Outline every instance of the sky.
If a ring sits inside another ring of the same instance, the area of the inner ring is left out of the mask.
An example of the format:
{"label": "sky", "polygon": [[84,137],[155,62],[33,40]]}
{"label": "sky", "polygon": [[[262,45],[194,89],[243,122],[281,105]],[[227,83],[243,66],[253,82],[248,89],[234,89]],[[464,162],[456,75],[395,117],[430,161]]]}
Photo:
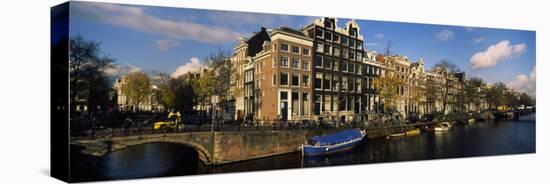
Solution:
{"label": "sky", "polygon": [[[317,17],[225,11],[202,10],[196,9],[127,5],[104,3],[82,2],[71,2],[69,36],[80,35],[86,39],[100,42],[102,52],[116,59],[117,68],[109,72],[113,75],[131,71],[158,72],[170,73],[174,77],[202,67],[207,56],[218,51],[232,52],[240,37],[248,37],[263,27],[270,28],[286,26],[298,29],[313,22]],[[384,53],[388,41],[392,41],[392,53],[406,56],[413,61],[424,60],[427,69],[443,59],[451,61],[465,71],[468,76],[477,76],[491,83],[502,82],[511,88],[535,96],[536,90],[536,56],[536,38],[534,31],[482,28],[477,27],[438,25],[366,20],[356,20],[360,27],[360,34],[364,36],[365,49]],[[338,26],[342,28],[349,19],[338,18]]]}

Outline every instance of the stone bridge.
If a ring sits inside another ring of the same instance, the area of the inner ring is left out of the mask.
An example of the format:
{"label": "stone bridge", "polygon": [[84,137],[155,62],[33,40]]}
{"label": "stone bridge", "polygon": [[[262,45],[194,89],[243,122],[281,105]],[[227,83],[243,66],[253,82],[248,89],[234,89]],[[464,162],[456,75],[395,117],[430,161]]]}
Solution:
{"label": "stone bridge", "polygon": [[[132,146],[150,143],[173,143],[185,145],[193,148],[198,152],[198,156],[201,161],[208,165],[216,165],[241,161],[271,156],[299,151],[299,147],[305,142],[306,138],[317,135],[331,133],[343,129],[315,129],[311,130],[282,130],[260,131],[244,131],[200,132],[168,133],[123,136],[115,137],[107,137],[92,139],[87,139],[71,140],[71,147],[78,147],[83,155],[102,156]],[[412,129],[420,124],[411,124],[392,127],[367,128],[367,136],[369,139],[376,138],[382,138],[389,134],[397,132],[401,132],[407,129]]]}
{"label": "stone bridge", "polygon": [[215,165],[240,161],[282,154],[298,151],[300,146],[310,134],[321,134],[321,131],[293,130],[280,130],[278,131],[255,131],[233,132],[202,132],[170,133],[109,137],[90,139],[72,140],[70,145],[80,147],[82,154],[97,156],[101,156],[132,146],[150,143],[173,143],[185,145],[194,148],[198,153],[199,159],[204,163],[208,165]]}

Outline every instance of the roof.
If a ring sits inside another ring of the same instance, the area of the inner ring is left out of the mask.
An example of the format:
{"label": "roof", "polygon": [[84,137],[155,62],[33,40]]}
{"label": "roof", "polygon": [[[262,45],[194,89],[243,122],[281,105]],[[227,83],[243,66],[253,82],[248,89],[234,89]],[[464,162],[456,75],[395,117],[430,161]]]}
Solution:
{"label": "roof", "polygon": [[360,137],[362,136],[361,132],[360,132],[356,130],[345,130],[343,131],[337,132],[333,134],[319,136],[315,136],[310,139],[311,140],[318,142],[321,146],[333,144],[343,142],[349,141]]}
{"label": "roof", "polygon": [[292,34],[299,36],[307,37],[306,36],[303,32],[302,32],[298,30],[297,30],[284,26],[281,27],[276,30],[278,30]]}

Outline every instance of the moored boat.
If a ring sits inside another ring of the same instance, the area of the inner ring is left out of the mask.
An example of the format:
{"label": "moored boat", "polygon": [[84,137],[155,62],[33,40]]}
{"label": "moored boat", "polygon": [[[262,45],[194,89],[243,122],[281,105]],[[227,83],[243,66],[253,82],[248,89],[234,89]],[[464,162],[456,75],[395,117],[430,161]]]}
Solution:
{"label": "moored boat", "polygon": [[417,135],[421,133],[419,132],[421,132],[419,128],[415,128],[417,129],[409,130],[405,132],[407,136]]}
{"label": "moored boat", "polygon": [[332,134],[319,136],[315,136],[309,139],[308,140],[308,144],[302,144],[302,155],[307,156],[324,155],[347,150],[351,149],[357,145],[362,141],[366,134],[365,130],[346,130],[338,132]]}
{"label": "moored boat", "polygon": [[443,123],[436,124],[434,127],[434,131],[437,132],[442,132],[447,131],[453,126],[450,123],[446,122],[441,122]]}
{"label": "moored boat", "polygon": [[403,133],[394,133],[390,134],[385,138],[399,137],[404,136],[407,134],[405,133],[401,132]]}

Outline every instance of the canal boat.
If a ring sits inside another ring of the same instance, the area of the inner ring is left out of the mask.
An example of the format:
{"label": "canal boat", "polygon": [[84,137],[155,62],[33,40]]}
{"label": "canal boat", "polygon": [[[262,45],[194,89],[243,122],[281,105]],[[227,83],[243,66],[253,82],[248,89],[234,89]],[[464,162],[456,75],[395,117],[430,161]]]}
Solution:
{"label": "canal boat", "polygon": [[406,133],[402,132],[400,133],[394,133],[390,134],[385,138],[390,138],[401,137],[406,135]]}
{"label": "canal boat", "polygon": [[417,135],[421,133],[419,132],[421,132],[419,128],[415,128],[417,129],[409,130],[405,132],[407,136]]}
{"label": "canal boat", "polygon": [[467,122],[470,123],[474,123],[476,120],[474,118],[470,118],[470,120],[469,118]]}
{"label": "canal boat", "polygon": [[442,132],[447,131],[453,126],[450,123],[446,122],[441,122],[443,123],[436,124],[434,127],[434,131],[437,132]]}
{"label": "canal boat", "polygon": [[315,136],[309,139],[308,140],[308,144],[303,144],[301,147],[303,157],[304,156],[309,156],[324,155],[334,153],[351,149],[357,145],[362,141],[366,134],[365,130],[346,130],[338,132],[332,134],[319,136]]}

